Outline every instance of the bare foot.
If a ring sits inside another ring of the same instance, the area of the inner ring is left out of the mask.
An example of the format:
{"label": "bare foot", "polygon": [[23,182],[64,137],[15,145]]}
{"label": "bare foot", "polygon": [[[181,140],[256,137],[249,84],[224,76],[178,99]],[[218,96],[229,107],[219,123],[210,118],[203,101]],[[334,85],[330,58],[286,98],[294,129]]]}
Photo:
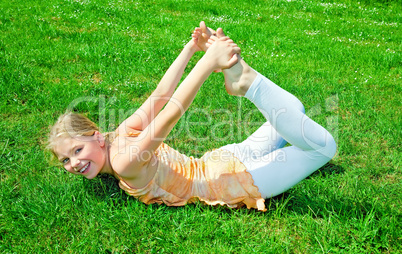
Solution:
{"label": "bare foot", "polygon": [[[244,96],[255,79],[257,75],[256,71],[249,66],[241,57],[239,53],[239,59],[238,63],[233,66],[232,68],[228,69],[224,69],[223,72],[225,79],[225,87],[228,93],[232,95],[240,96]],[[218,28],[216,32],[218,38],[224,37],[225,35],[222,28]]]}
{"label": "bare foot", "polygon": [[[225,79],[225,87],[228,93],[232,95],[240,96],[244,96],[257,75],[257,73],[243,60],[240,55],[238,55],[239,61],[232,68],[223,70],[224,75]],[[207,27],[204,21],[200,21],[200,27],[196,28],[193,35],[198,47],[204,51],[206,51],[211,44],[207,41],[213,36],[220,38],[224,37],[225,35],[222,28],[217,28],[216,32],[212,29]],[[219,72],[222,70],[217,70],[214,72]]]}

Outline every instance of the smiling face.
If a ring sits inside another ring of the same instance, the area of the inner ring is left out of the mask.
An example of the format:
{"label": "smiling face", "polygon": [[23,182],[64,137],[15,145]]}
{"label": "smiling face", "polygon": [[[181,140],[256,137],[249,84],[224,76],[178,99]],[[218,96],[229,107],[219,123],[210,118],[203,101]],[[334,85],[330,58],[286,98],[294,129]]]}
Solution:
{"label": "smiling face", "polygon": [[77,175],[82,175],[89,179],[96,177],[103,169],[106,163],[106,151],[104,139],[98,131],[92,136],[68,137],[60,137],[54,149],[54,151],[58,159],[63,165],[66,170],[71,173]]}

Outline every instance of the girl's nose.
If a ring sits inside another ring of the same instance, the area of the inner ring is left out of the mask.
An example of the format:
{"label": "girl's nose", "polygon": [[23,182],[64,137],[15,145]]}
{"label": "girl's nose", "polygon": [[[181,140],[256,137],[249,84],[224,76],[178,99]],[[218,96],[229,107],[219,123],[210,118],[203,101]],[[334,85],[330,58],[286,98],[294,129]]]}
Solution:
{"label": "girl's nose", "polygon": [[71,161],[71,166],[76,170],[74,171],[78,171],[77,165],[78,166],[80,164],[80,160],[78,159],[76,159],[72,158]]}

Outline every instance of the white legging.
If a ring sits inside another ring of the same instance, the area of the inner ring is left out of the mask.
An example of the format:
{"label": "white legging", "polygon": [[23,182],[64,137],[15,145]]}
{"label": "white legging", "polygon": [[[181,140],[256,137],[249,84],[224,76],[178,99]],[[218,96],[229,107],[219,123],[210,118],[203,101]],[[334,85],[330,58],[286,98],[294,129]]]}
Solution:
{"label": "white legging", "polygon": [[[246,166],[247,170],[252,176],[255,184],[258,188],[263,198],[269,198],[282,193],[304,179],[329,161],[336,154],[336,144],[330,133],[324,128],[312,120],[304,114],[304,108],[301,102],[293,95],[281,88],[265,77],[258,73],[256,78],[250,87],[245,96],[257,106],[268,121],[243,142],[238,144],[230,144],[220,148],[232,152]],[[290,143],[292,146],[284,147],[286,143]]]}

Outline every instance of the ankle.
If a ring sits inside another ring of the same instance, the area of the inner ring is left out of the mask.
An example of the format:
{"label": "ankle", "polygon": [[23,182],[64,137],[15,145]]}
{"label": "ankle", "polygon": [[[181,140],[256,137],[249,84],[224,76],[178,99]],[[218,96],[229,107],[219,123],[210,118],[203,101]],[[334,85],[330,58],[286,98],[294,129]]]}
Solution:
{"label": "ankle", "polygon": [[257,75],[257,74],[254,69],[253,69],[247,64],[242,60],[243,71],[240,79],[237,85],[243,96],[244,96],[255,79]]}
{"label": "ankle", "polygon": [[241,58],[236,65],[229,69],[223,70],[225,77],[225,86],[228,93],[232,95],[244,96],[253,82],[257,75],[257,74],[248,64],[244,62]]}

